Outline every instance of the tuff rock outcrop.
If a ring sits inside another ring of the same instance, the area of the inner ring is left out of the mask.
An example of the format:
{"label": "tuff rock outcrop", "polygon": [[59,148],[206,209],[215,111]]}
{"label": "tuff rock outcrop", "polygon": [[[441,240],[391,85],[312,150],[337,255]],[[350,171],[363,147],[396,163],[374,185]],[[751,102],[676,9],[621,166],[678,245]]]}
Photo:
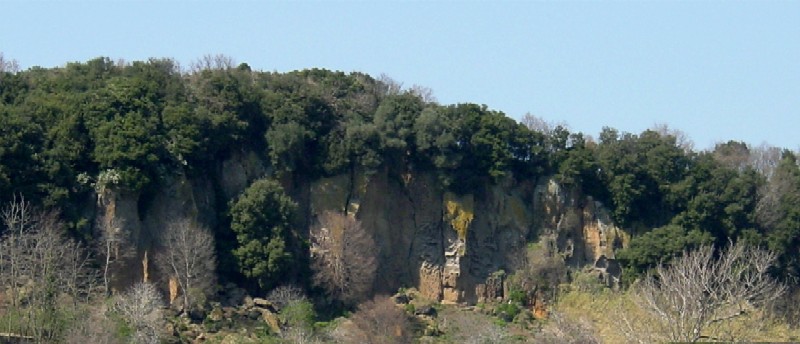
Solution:
{"label": "tuff rock outcrop", "polygon": [[[607,283],[614,283],[620,272],[613,253],[627,241],[625,233],[613,224],[602,205],[577,190],[564,188],[551,179],[515,181],[511,177],[498,184],[487,184],[467,194],[459,195],[444,190],[433,173],[426,172],[394,173],[386,169],[368,174],[361,171],[313,180],[284,177],[282,184],[299,205],[298,224],[302,229],[311,226],[316,216],[327,210],[344,211],[358,219],[374,236],[379,256],[375,292],[391,293],[402,287],[416,287],[424,297],[448,303],[474,303],[489,290],[497,293],[497,281],[492,280],[492,274],[500,270],[513,272],[515,260],[530,242],[549,236],[558,251],[572,267],[593,266]],[[140,195],[110,190],[101,195],[97,211],[113,218],[113,222],[127,233],[130,255],[114,267],[114,285],[118,288],[146,276],[141,265],[146,254],[159,248],[156,242],[157,234],[172,218],[193,217],[213,228],[221,203],[233,199],[253,181],[268,173],[268,166],[251,153],[235,155],[219,164],[214,172],[189,178],[183,175],[173,177],[144,201]],[[155,272],[150,261],[148,277]]]}

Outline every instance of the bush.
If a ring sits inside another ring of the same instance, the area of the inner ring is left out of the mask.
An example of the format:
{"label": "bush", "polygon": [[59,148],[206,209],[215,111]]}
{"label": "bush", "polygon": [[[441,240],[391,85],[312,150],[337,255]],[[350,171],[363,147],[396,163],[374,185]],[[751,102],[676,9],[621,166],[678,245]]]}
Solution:
{"label": "bush", "polygon": [[345,342],[358,343],[411,343],[413,339],[411,328],[411,323],[408,317],[389,297],[378,297],[361,304],[351,318],[354,328],[349,331],[342,331],[339,335],[341,340]]}
{"label": "bush", "polygon": [[279,315],[279,319],[284,323],[286,327],[292,328],[311,329],[313,326],[316,316],[313,306],[313,304],[306,299],[297,300],[291,301],[282,308]]}
{"label": "bush", "polygon": [[576,271],[573,275],[572,287],[579,291],[583,292],[594,293],[598,293],[605,289],[606,285],[600,280],[596,274],[588,271]]}
{"label": "bush", "polygon": [[516,289],[512,289],[509,293],[508,299],[512,302],[525,305],[527,301],[527,297],[526,292]]}
{"label": "bush", "polygon": [[507,322],[511,321],[522,311],[517,303],[504,303],[499,305],[495,309],[495,315],[500,317]]}

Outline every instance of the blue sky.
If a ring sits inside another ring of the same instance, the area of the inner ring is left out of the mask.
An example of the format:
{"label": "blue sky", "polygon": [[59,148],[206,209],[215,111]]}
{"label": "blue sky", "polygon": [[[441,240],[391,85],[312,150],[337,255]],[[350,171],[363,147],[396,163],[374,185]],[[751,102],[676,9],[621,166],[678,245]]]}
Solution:
{"label": "blue sky", "polygon": [[796,150],[800,143],[800,1],[609,2],[369,1],[350,2],[228,1],[0,1],[0,53],[17,60],[23,68],[60,66],[69,61],[84,61],[99,56],[137,60],[152,57],[172,57],[184,65],[204,55],[223,53],[256,69],[283,71],[315,67],[346,71],[361,71],[377,76],[384,73],[407,86],[417,84],[431,88],[440,103],[479,102],[517,119],[528,112],[594,136],[606,125],[635,134],[660,122],[687,133],[700,149],[712,147],[714,142],[733,139],[757,145],[763,142]]}

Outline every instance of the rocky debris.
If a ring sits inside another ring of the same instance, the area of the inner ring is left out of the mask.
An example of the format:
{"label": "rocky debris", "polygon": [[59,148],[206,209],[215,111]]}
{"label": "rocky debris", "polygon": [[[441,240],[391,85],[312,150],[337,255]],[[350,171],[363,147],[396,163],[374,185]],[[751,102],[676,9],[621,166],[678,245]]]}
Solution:
{"label": "rocky debris", "polygon": [[255,307],[255,303],[253,298],[252,297],[248,295],[243,298],[243,307],[247,308],[251,308]]}
{"label": "rocky debris", "polygon": [[[266,328],[270,333],[281,334],[283,324],[274,306],[270,301],[263,298],[246,295],[235,295],[243,301],[237,305],[228,305],[229,299],[222,298],[225,302],[212,302],[203,307],[196,307],[182,315],[175,312],[168,318],[173,319],[165,326],[165,332],[179,338],[181,342],[197,343],[215,338],[219,339],[228,336],[234,328],[244,329],[249,328]],[[237,294],[239,293],[238,288],[227,288]]]}
{"label": "rocky debris", "polygon": [[242,312],[244,313],[242,314],[246,315],[246,317],[252,320],[258,320],[261,316],[261,312],[258,310],[254,309],[250,309]]}
{"label": "rocky debris", "polygon": [[219,307],[219,306],[215,306],[208,314],[208,318],[210,321],[217,322],[222,321],[225,317],[225,313],[222,308]]}
{"label": "rocky debris", "polygon": [[254,307],[257,307],[269,309],[273,311],[274,312],[276,308],[274,306],[271,302],[265,299],[261,298],[254,298],[253,301]]}
{"label": "rocky debris", "polygon": [[437,313],[436,309],[430,305],[427,305],[416,308],[415,312],[415,315],[419,316],[436,317]]}
{"label": "rocky debris", "polygon": [[281,323],[279,319],[276,314],[271,311],[267,309],[260,309],[262,319],[266,322],[270,329],[272,333],[281,334]]}
{"label": "rocky debris", "polygon": [[403,294],[398,294],[394,296],[393,297],[393,301],[397,304],[408,304],[411,302],[411,298],[409,295]]}

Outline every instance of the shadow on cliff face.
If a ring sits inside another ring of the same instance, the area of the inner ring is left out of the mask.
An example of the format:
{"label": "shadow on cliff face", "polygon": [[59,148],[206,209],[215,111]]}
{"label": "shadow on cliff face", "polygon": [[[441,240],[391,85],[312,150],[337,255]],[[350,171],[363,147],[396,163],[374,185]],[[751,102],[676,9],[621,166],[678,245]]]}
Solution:
{"label": "shadow on cliff face", "polygon": [[[378,268],[373,291],[377,293],[392,293],[403,287],[416,287],[424,297],[450,303],[475,303],[484,293],[494,273],[501,270],[512,274],[515,267],[515,254],[545,235],[555,236],[557,249],[571,267],[595,266],[603,271],[614,270],[614,252],[625,240],[625,234],[612,223],[601,204],[575,190],[566,190],[551,179],[516,181],[511,178],[496,184],[488,184],[470,193],[459,195],[446,191],[432,172],[395,173],[384,169],[368,174],[361,171],[313,180],[296,176],[282,179],[288,194],[300,205],[295,220],[301,230],[297,234],[300,239],[308,238],[308,229],[318,215],[326,211],[344,212],[359,219],[377,243]],[[139,196],[112,192],[98,206],[98,214],[109,214],[124,227],[131,239],[132,257],[114,269],[116,285],[123,286],[146,277],[157,280],[152,267],[143,267],[145,254],[152,250],[154,236],[172,217],[193,217],[212,227],[220,222],[218,218],[223,201],[232,199],[252,181],[267,174],[270,169],[251,155],[240,154],[221,164],[219,169],[208,175],[177,177],[149,195],[146,210],[138,206]]]}

